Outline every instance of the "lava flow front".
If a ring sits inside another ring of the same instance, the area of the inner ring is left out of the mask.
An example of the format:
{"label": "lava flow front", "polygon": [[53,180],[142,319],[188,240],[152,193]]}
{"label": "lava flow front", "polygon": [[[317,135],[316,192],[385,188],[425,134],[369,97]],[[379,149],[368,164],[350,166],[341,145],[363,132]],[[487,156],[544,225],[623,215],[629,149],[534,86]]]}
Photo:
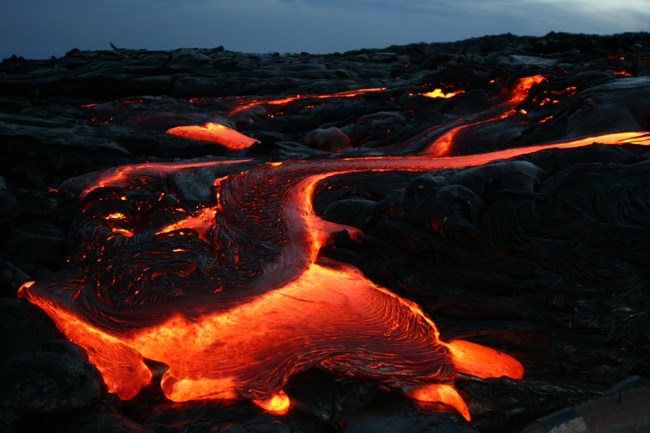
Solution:
{"label": "lava flow front", "polygon": [[[283,391],[290,375],[316,366],[336,374],[369,379],[418,399],[440,401],[455,407],[467,420],[471,417],[465,402],[452,385],[457,372],[476,376],[522,378],[525,369],[514,357],[468,341],[444,339],[431,319],[416,305],[370,280],[352,265],[319,257],[320,249],[331,242],[335,233],[347,231],[353,238],[359,230],[319,218],[311,204],[317,184],[335,175],[368,171],[401,171],[422,173],[438,169],[469,167],[545,149],[584,146],[593,142],[649,144],[646,131],[610,131],[604,134],[574,134],[547,142],[531,141],[524,146],[455,157],[458,134],[528,114],[520,107],[533,87],[547,80],[540,75],[521,78],[496,98],[495,106],[428,128],[405,141],[392,144],[410,156],[363,156],[270,162],[250,160],[226,160],[128,166],[76,180],[84,205],[78,228],[81,241],[65,269],[46,278],[23,285],[18,294],[45,310],[70,340],[82,346],[103,377],[108,389],[123,399],[132,398],[153,379],[146,359],[168,365],[160,383],[166,397],[175,401],[215,398],[249,398],[270,411],[285,412],[290,402]],[[218,143],[230,149],[243,150],[258,141],[223,124],[204,122],[199,125],[182,125],[166,130],[171,134]],[[210,197],[199,205],[185,206],[166,185],[166,178],[188,170],[214,170]],[[223,116],[239,116],[261,104],[277,106],[301,99],[351,98],[385,90],[379,87],[355,91],[246,101],[234,109],[220,111]],[[420,95],[437,104],[463,95],[462,91],[444,93],[438,88]],[[351,143],[369,121],[335,134]],[[379,123],[400,117],[383,113],[373,120]],[[539,125],[549,122],[539,103]],[[515,127],[527,127],[532,122],[527,118]]]}

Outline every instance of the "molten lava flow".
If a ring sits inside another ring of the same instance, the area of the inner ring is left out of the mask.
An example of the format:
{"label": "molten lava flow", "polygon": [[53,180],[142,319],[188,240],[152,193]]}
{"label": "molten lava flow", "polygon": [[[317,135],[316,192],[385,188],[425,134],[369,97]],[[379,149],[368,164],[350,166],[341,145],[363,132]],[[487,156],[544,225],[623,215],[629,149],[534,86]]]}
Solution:
{"label": "molten lava flow", "polygon": [[489,377],[499,377],[504,375],[513,378],[523,378],[524,370],[520,363],[510,357],[492,349],[468,341],[454,340],[445,345],[450,350],[454,365],[458,372],[484,378]]}
{"label": "molten lava flow", "polygon": [[220,144],[230,149],[237,150],[246,149],[258,141],[226,126],[216,123],[209,122],[202,125],[188,125],[171,128],[166,131],[169,134],[199,140],[208,141]]}

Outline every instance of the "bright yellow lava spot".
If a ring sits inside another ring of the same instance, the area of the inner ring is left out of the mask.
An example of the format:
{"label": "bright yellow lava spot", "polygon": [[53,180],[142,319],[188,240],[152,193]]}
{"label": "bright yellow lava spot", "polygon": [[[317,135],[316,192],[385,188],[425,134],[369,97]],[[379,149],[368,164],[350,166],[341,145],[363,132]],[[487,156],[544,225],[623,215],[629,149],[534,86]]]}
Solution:
{"label": "bright yellow lava spot", "polygon": [[290,399],[284,391],[281,391],[274,395],[270,398],[265,400],[254,400],[254,403],[262,408],[267,411],[273,413],[280,415],[284,415],[289,412],[290,404]]}
{"label": "bright yellow lava spot", "polygon": [[441,88],[437,88],[432,91],[424,93],[423,96],[431,98],[446,98],[444,99],[450,98],[460,93],[464,93],[461,91],[459,91],[444,93]]}

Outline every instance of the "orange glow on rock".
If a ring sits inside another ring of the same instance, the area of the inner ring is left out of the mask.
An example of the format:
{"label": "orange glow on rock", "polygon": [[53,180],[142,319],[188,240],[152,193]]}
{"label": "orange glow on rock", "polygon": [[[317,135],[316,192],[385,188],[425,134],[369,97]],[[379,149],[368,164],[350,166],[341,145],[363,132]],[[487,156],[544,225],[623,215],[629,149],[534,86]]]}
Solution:
{"label": "orange glow on rock", "polygon": [[193,125],[179,126],[171,128],[166,131],[169,134],[199,140],[212,142],[220,144],[230,149],[237,150],[246,149],[258,141],[222,124],[209,122],[202,125]]}

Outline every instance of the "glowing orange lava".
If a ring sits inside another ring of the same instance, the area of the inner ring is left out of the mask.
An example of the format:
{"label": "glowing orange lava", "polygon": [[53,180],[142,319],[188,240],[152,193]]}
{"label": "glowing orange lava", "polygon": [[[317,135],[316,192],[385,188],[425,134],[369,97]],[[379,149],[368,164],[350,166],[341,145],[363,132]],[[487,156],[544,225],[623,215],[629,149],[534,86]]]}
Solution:
{"label": "glowing orange lava", "polygon": [[274,395],[270,398],[266,400],[256,400],[255,403],[262,408],[269,412],[274,413],[280,415],[284,415],[289,412],[290,404],[290,399],[284,391],[280,391],[279,393]]}
{"label": "glowing orange lava", "polygon": [[416,386],[408,390],[407,395],[412,398],[420,401],[431,402],[438,402],[443,403],[455,408],[467,421],[471,420],[470,412],[465,402],[456,389],[452,385],[446,384],[431,383],[423,385]]}
{"label": "glowing orange lava", "polygon": [[536,75],[520,78],[511,93],[507,102],[510,104],[514,105],[518,104],[524,100],[528,95],[528,93],[533,86],[547,80],[544,76],[540,74]]}
{"label": "glowing orange lava", "polygon": [[189,162],[185,161],[175,162],[147,163],[121,166],[113,169],[92,174],[85,181],[89,184],[80,194],[80,198],[84,198],[89,193],[96,188],[109,187],[124,187],[135,178],[149,176],[160,176],[166,173],[187,169],[224,165],[236,164],[250,161],[250,159],[221,159],[214,161],[203,161]]}
{"label": "glowing orange lava", "polygon": [[199,140],[212,142],[220,144],[230,149],[237,150],[246,149],[258,141],[224,125],[216,123],[209,122],[202,125],[193,125],[179,126],[171,128],[166,131],[169,134]]}

